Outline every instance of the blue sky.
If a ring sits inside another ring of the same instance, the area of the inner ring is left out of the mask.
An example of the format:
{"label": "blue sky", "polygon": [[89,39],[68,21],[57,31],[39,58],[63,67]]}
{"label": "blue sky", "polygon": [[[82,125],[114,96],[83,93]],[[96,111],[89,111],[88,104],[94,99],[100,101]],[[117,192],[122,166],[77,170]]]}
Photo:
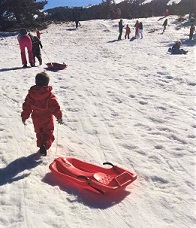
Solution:
{"label": "blue sky", "polygon": [[48,2],[49,3],[45,5],[44,10],[56,7],[62,6],[66,6],[70,7],[74,6],[77,7],[86,6],[90,4],[98,4],[102,2],[102,0],[47,0]]}

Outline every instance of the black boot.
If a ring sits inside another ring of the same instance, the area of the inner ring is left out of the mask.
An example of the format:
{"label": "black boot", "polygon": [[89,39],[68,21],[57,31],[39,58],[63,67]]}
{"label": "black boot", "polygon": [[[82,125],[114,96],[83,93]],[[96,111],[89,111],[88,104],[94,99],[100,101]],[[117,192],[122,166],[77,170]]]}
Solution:
{"label": "black boot", "polygon": [[47,151],[45,145],[43,145],[41,146],[39,151],[42,156],[46,156],[47,155]]}
{"label": "black boot", "polygon": [[30,63],[31,67],[35,67],[35,63]]}

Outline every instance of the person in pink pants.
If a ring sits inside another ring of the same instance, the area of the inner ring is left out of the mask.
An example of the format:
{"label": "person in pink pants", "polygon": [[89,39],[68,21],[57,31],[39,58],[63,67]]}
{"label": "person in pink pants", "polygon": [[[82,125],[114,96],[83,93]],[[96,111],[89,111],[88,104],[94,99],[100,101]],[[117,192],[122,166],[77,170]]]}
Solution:
{"label": "person in pink pants", "polygon": [[34,67],[35,65],[33,56],[32,47],[32,43],[31,39],[27,33],[26,29],[20,29],[19,34],[17,38],[19,43],[21,54],[21,58],[23,66],[23,67],[27,67],[27,64],[26,54],[25,52],[27,48],[28,54],[28,59],[31,66]]}

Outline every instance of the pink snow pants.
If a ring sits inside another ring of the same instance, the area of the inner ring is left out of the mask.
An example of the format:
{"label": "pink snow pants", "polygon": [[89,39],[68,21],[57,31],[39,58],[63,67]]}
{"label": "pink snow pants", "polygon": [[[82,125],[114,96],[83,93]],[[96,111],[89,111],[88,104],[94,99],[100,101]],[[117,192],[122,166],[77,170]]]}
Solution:
{"label": "pink snow pants", "polygon": [[34,63],[32,49],[32,43],[31,38],[27,35],[23,36],[21,36],[19,40],[19,42],[21,53],[22,64],[25,65],[23,64],[27,64],[26,56],[25,52],[25,48],[27,48],[28,54],[29,63]]}

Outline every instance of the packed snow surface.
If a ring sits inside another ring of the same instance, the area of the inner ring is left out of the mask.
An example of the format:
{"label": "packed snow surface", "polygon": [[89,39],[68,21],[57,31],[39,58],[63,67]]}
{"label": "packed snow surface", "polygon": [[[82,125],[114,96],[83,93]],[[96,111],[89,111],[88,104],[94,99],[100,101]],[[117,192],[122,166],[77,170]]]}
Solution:
{"label": "packed snow surface", "polygon": [[[0,51],[1,55],[0,64],[0,120],[1,124],[0,131],[0,227],[8,228],[81,228],[101,228],[190,228],[195,226],[195,132],[196,127],[195,116],[195,40],[188,41],[189,27],[188,22],[182,25],[178,23],[175,16],[169,16],[167,30],[162,34],[164,18],[138,18],[144,25],[143,39],[124,39],[124,31],[122,40],[117,42],[118,32],[118,20],[101,20],[81,21],[81,27],[76,31],[73,23],[52,24],[41,33],[43,65],[26,69],[22,68],[19,46],[17,40],[17,34],[0,32]],[[70,156],[101,166],[103,162],[108,161],[125,168],[137,174],[138,179],[121,192],[107,196],[100,195],[71,185],[62,181],[49,171],[49,165],[55,158]],[[58,125],[55,120],[55,129],[54,134],[56,139],[49,151],[47,157],[40,157],[37,153],[36,140],[31,118],[27,122],[27,126],[23,126],[20,116],[23,102],[29,89],[35,82],[35,74],[46,70],[50,77],[50,84],[59,101],[63,114],[64,125]],[[166,51],[180,38],[182,42],[182,48],[188,51],[187,55],[171,55]],[[65,70],[54,72],[47,69],[46,62],[65,63],[69,66]],[[134,26],[136,19],[132,20],[123,19],[125,24],[129,24],[131,28],[131,37],[134,37]]]}

